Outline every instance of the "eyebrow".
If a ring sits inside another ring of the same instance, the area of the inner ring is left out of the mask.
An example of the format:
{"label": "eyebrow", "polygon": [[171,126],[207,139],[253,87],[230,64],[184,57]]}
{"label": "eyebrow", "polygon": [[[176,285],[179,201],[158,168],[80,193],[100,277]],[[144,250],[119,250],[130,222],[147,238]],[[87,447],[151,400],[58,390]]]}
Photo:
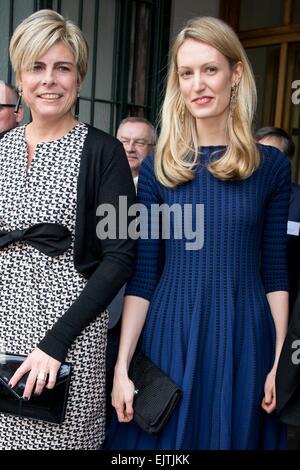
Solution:
{"label": "eyebrow", "polygon": [[[54,65],[67,65],[74,66],[75,64],[71,62],[65,61],[57,61],[59,62],[55,62]],[[34,64],[47,65],[43,62],[38,60],[34,62]]]}
{"label": "eyebrow", "polygon": [[121,135],[120,138],[131,140],[131,139],[136,140],[145,140],[143,141],[147,140],[146,138],[142,137],[136,137],[138,138],[134,137],[129,137]]}
{"label": "eyebrow", "polygon": [[[209,61],[211,62],[207,62],[203,64],[201,64],[201,68],[202,67],[209,65],[218,65],[218,62],[216,61]],[[182,68],[191,68],[191,66],[187,65],[182,65],[177,67],[179,68],[177,69]]]}

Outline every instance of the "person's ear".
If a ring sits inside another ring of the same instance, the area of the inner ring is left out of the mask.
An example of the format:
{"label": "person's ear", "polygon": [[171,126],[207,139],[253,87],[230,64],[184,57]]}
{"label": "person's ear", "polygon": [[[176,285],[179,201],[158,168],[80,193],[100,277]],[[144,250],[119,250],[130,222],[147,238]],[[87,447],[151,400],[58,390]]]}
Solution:
{"label": "person's ear", "polygon": [[234,67],[232,79],[232,87],[233,85],[237,85],[239,84],[242,77],[243,71],[243,65],[241,61],[240,61],[236,63]]}
{"label": "person's ear", "polygon": [[19,108],[18,112],[15,114],[16,120],[16,121],[19,125],[22,121],[24,117],[24,107],[21,105]]}

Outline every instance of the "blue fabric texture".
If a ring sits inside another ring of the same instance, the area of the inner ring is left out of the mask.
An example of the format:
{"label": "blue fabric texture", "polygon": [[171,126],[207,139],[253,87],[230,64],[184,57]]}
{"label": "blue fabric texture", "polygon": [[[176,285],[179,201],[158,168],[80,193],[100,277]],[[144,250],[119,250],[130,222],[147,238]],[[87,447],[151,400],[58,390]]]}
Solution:
{"label": "blue fabric texture", "polygon": [[272,366],[274,358],[275,327],[265,293],[288,290],[288,278],[286,265],[287,223],[290,192],[290,164],[286,156],[273,147],[259,146],[262,156],[260,167],[250,178],[236,182],[218,180],[206,168],[210,158],[220,158],[225,147],[202,147],[194,180],[171,190],[158,183],[154,174],[154,157],[149,157],[142,165],[138,188],[138,199],[150,209],[151,204],[204,204],[204,246],[199,250],[186,250],[187,239],[138,240],[135,273],[127,285],[126,294],[138,296],[150,300],[150,306],[140,342],[142,350],[183,389],[182,400],[164,429],[159,435],[147,435],[134,422],[119,424],[115,415],[108,435],[107,448],[125,450],[151,449],[168,450],[231,449],[285,449],[287,444],[286,427],[277,421],[275,412],[269,415],[261,409],[266,376]]}

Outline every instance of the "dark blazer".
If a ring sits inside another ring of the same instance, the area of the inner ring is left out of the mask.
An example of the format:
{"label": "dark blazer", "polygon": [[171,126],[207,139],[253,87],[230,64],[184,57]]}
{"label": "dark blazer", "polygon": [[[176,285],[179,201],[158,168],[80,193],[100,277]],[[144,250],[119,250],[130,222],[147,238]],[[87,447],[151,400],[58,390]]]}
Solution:
{"label": "dark blazer", "polygon": [[[281,420],[291,425],[300,426],[300,293],[299,289],[300,267],[300,234],[298,235],[288,235],[288,265],[290,289],[290,311],[292,313],[287,335],[282,350],[278,366],[276,377],[276,390],[277,412]],[[293,183],[291,195],[288,221],[300,222],[300,186]],[[296,353],[299,349],[299,354]],[[299,358],[299,365],[297,363]]]}
{"label": "dark blazer", "polygon": [[[292,312],[294,307],[295,302],[298,294],[299,289],[300,275],[300,233],[297,235],[288,235],[288,270],[289,276],[290,298],[289,305],[290,303],[290,312]],[[294,222],[298,222],[300,225],[300,186],[292,183],[292,188],[291,195],[288,220]]]}
{"label": "dark blazer", "polygon": [[122,238],[100,240],[96,233],[96,226],[100,219],[96,214],[97,209],[100,204],[110,204],[115,208],[118,220],[119,196],[126,196],[128,207],[136,202],[136,194],[127,158],[122,144],[115,138],[95,128],[88,126],[88,132],[83,148],[78,179],[77,192],[77,203],[74,248],[74,263],[76,270],[88,280],[80,295],[70,307],[55,323],[38,345],[40,349],[61,362],[65,360],[69,347],[81,331],[105,309],[132,274],[134,262],[134,241],[128,238]]}
{"label": "dark blazer", "polygon": [[276,390],[277,412],[281,420],[289,424],[296,426],[300,426],[300,293],[299,293],[296,301],[294,310],[285,341],[282,350],[278,366],[276,377]]}

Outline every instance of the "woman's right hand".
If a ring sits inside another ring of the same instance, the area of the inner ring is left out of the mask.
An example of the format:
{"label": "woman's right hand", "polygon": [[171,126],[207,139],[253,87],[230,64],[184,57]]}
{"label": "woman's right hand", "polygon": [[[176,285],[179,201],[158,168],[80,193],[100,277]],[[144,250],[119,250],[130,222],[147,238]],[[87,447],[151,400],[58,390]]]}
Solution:
{"label": "woman's right hand", "polygon": [[115,409],[118,417],[119,422],[130,422],[133,418],[133,401],[134,397],[135,387],[133,383],[129,378],[127,372],[122,372],[115,370],[114,378],[113,382],[112,399],[112,405]]}

